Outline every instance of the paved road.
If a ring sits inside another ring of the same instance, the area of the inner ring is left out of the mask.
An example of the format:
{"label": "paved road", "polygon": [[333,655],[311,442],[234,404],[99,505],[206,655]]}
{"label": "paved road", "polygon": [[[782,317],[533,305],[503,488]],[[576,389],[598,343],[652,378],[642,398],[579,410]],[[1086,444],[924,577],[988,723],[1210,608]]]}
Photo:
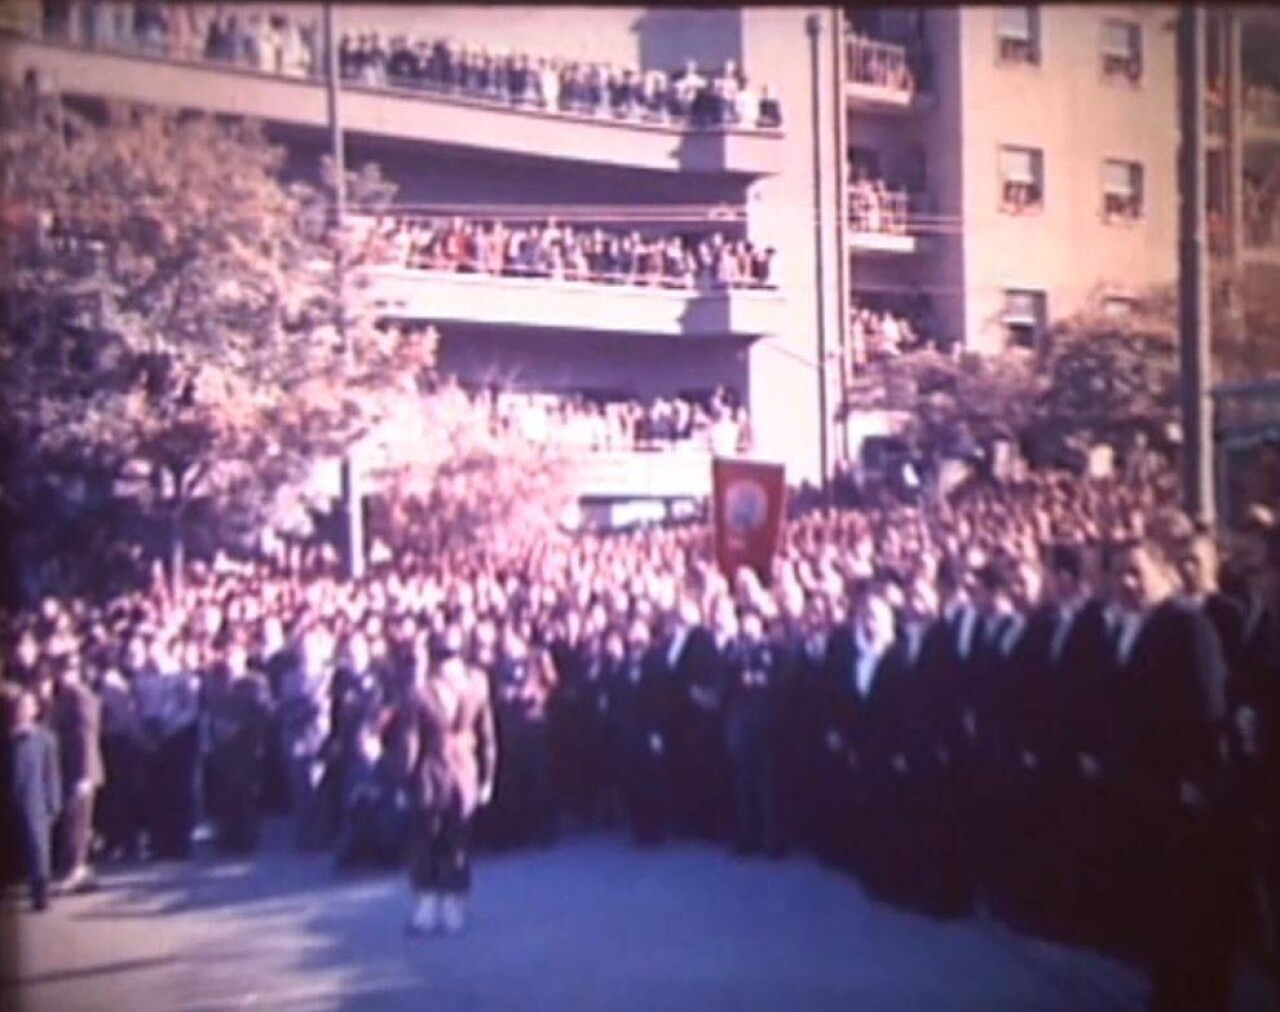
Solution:
{"label": "paved road", "polygon": [[1087,953],[1017,938],[999,927],[970,921],[941,923],[872,903],[852,881],[803,859],[772,862],[742,860],[708,847],[681,844],[639,853],[612,836],[573,839],[550,849],[484,859],[479,865],[471,928],[457,939],[408,939],[401,932],[408,902],[402,877],[385,874],[337,878],[324,858],[299,858],[272,844],[251,863],[199,859],[188,865],[151,866],[110,874],[97,894],[62,898],[46,916],[29,916],[15,898],[4,909],[22,956],[18,970],[7,975],[0,1006],[36,1010],[406,1009],[455,1010],[783,1010],[1056,1010],[1141,1008],[1146,987],[1133,970]]}

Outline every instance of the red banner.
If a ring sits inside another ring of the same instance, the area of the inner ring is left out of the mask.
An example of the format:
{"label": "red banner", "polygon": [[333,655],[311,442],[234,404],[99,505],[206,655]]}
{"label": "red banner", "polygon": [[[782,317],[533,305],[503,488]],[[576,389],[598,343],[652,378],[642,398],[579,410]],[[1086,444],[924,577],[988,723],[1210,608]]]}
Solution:
{"label": "red banner", "polygon": [[777,548],[784,508],[785,488],[785,473],[783,465],[741,460],[713,459],[712,471],[715,546],[718,565],[730,580],[742,566],[753,569],[764,584],[770,583],[773,556]]}

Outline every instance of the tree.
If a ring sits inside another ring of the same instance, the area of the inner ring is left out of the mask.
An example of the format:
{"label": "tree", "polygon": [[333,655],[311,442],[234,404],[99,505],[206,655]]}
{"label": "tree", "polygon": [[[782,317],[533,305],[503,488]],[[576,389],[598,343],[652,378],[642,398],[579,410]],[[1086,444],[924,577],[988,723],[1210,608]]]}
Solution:
{"label": "tree", "polygon": [[[338,453],[376,428],[397,397],[412,396],[435,348],[406,331],[376,326],[358,276],[360,253],[351,237],[332,229],[323,191],[281,182],[282,150],[269,144],[256,124],[117,106],[98,122],[29,91],[9,89],[0,94],[4,204],[9,221],[7,314],[3,364],[4,422],[18,454],[6,474],[6,494],[17,494],[34,480],[91,487],[98,499],[126,488],[143,509],[160,511],[171,529],[173,575],[181,573],[183,520],[191,504],[204,499],[246,518],[258,517],[320,456]],[[333,267],[338,249],[358,274],[341,305],[350,361],[338,336]],[[353,177],[374,195],[387,192],[373,169]]]}
{"label": "tree", "polygon": [[428,397],[398,403],[396,412],[368,442],[367,458],[379,488],[371,533],[396,551],[411,549],[448,553],[478,544],[528,545],[554,529],[574,500],[576,458],[552,446],[531,441],[521,431],[500,425],[489,408],[467,396],[455,383],[443,382]]}
{"label": "tree", "polygon": [[1084,427],[1169,422],[1176,416],[1178,389],[1178,350],[1173,291],[1159,288],[1133,301],[1122,315],[1110,312],[1097,300],[1051,327],[1045,365],[1050,381],[1037,411],[1043,419],[1054,423]]}

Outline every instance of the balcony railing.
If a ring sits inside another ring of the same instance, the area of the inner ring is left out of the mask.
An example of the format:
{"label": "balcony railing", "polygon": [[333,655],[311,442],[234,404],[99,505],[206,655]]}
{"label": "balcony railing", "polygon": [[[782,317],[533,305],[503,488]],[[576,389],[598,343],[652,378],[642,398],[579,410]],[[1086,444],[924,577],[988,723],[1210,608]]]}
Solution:
{"label": "balcony railing", "polygon": [[[694,128],[686,124],[518,106],[462,94],[343,83],[344,126],[353,133],[460,148],[489,150],[530,157],[671,172],[725,173],[753,177],[777,174],[783,158],[781,130],[719,126]],[[172,56],[161,50],[92,49],[0,29],[0,46],[5,64],[20,75],[33,70],[56,92],[199,110],[321,129],[328,123],[325,89],[319,79],[303,72],[276,73],[232,63]]]}
{"label": "balcony railing", "polygon": [[1210,85],[1206,95],[1205,105],[1206,129],[1209,137],[1223,138],[1228,134],[1229,115],[1225,96],[1219,88]]}
{"label": "balcony railing", "polygon": [[872,107],[912,108],[922,93],[927,91],[927,69],[923,51],[909,51],[906,46],[850,34],[845,40],[846,84],[850,98]]}
{"label": "balcony railing", "polygon": [[920,227],[922,222],[940,225],[943,221],[935,212],[926,195],[895,191],[869,195],[855,184],[851,188],[849,200],[849,223],[850,243],[856,251],[872,254],[897,254],[918,252],[921,246]]}
{"label": "balcony railing", "polygon": [[1243,90],[1242,117],[1246,126],[1259,129],[1280,131],[1280,91],[1266,86],[1246,85]]}
{"label": "balcony railing", "polygon": [[375,312],[390,319],[437,322],[474,323],[505,328],[690,337],[757,337],[780,332],[783,301],[778,291],[731,288],[672,288],[623,285],[388,267],[367,269]]}

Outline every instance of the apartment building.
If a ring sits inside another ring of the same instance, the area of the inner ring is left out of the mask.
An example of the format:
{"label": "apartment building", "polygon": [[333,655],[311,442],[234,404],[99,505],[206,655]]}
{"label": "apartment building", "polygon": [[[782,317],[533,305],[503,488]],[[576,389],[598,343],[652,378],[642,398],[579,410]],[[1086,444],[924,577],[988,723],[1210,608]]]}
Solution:
{"label": "apartment building", "polygon": [[[334,11],[338,35],[449,39],[489,49],[674,72],[691,60],[712,73],[733,60],[751,82],[767,83],[780,98],[784,118],[779,128],[704,127],[575,114],[346,81],[340,94],[348,166],[374,160],[398,186],[401,206],[444,214],[563,216],[582,228],[611,225],[610,216],[643,231],[719,231],[777,251],[770,290],[707,291],[565,283],[388,268],[380,272],[376,297],[389,320],[434,324],[441,335],[441,365],[467,382],[495,382],[542,392],[589,390],[646,398],[728,387],[751,410],[756,454],[786,462],[794,479],[815,478],[820,461],[816,356],[818,260],[835,261],[834,232],[816,242],[814,188],[822,189],[826,209],[835,208],[835,173],[815,170],[835,160],[829,131],[816,136],[810,99],[818,99],[820,122],[830,124],[839,108],[832,68],[839,22],[834,13],[798,9],[694,10],[340,5]],[[38,6],[30,3],[3,38],[3,65],[16,78],[35,71],[43,83],[76,101],[127,100],[257,117],[288,150],[291,170],[313,173],[328,144],[326,91],[320,78],[275,73],[85,39],[78,21],[53,33]],[[593,494],[649,494],[657,471],[667,476],[665,493],[705,494],[710,468],[684,455],[684,466],[658,468],[614,460],[593,483]],[[287,17],[320,25],[321,5],[290,4]],[[826,45],[815,48],[807,20],[813,14],[826,22]],[[222,12],[248,19],[269,5],[220,5]],[[822,306],[826,333],[838,333],[837,307],[828,299]],[[708,206],[728,209],[725,218],[694,220]],[[70,5],[79,19],[93,4]]]}
{"label": "apartment building", "polygon": [[[940,343],[989,353],[1038,343],[1049,322],[1100,298],[1122,313],[1132,297],[1175,280],[1177,265],[1177,107],[1175,7],[1142,5],[855,9],[811,8],[690,9],[337,5],[338,33],[453,39],[494,50],[673,72],[691,60],[707,72],[733,61],[753,85],[768,84],[782,103],[778,127],[703,126],[566,113],[347,81],[340,97],[349,165],[375,160],[399,186],[399,202],[414,213],[564,215],[584,227],[622,222],[649,231],[720,231],[777,250],[770,290],[707,291],[548,282],[389,267],[380,274],[378,296],[388,318],[438,327],[443,367],[468,380],[542,391],[592,390],[642,398],[730,387],[751,410],[755,455],[786,462],[791,480],[817,479],[823,457],[822,399],[833,419],[841,400],[840,377],[868,354],[858,309],[909,313]],[[31,70],[74,100],[121,99],[259,117],[289,149],[291,171],[311,172],[328,145],[328,109],[322,80],[51,36],[37,3],[0,40],[6,71],[19,78]],[[1208,44],[1213,92],[1209,173],[1216,249],[1247,265],[1276,261],[1280,235],[1256,209],[1280,154],[1280,113],[1257,96],[1274,72],[1275,31],[1263,10],[1214,12]],[[611,455],[588,479],[584,493],[598,499],[695,496],[707,491],[705,458]],[[287,16],[320,24],[319,4],[290,4]],[[269,5],[220,5],[244,18]],[[828,463],[844,444],[827,434]]]}
{"label": "apartment building", "polygon": [[850,161],[877,165],[909,202],[906,233],[894,246],[854,231],[852,293],[855,305],[888,294],[929,298],[931,322],[941,340],[985,353],[1036,342],[1050,320],[1071,314],[1091,299],[1111,299],[1118,307],[1150,287],[1174,282],[1177,263],[1177,118],[1175,12],[1171,6],[1042,6],[851,10],[847,60]]}
{"label": "apartment building", "polygon": [[1206,20],[1206,101],[1208,226],[1216,268],[1239,280],[1280,291],[1280,13],[1273,8],[1225,6],[1208,10]]}

